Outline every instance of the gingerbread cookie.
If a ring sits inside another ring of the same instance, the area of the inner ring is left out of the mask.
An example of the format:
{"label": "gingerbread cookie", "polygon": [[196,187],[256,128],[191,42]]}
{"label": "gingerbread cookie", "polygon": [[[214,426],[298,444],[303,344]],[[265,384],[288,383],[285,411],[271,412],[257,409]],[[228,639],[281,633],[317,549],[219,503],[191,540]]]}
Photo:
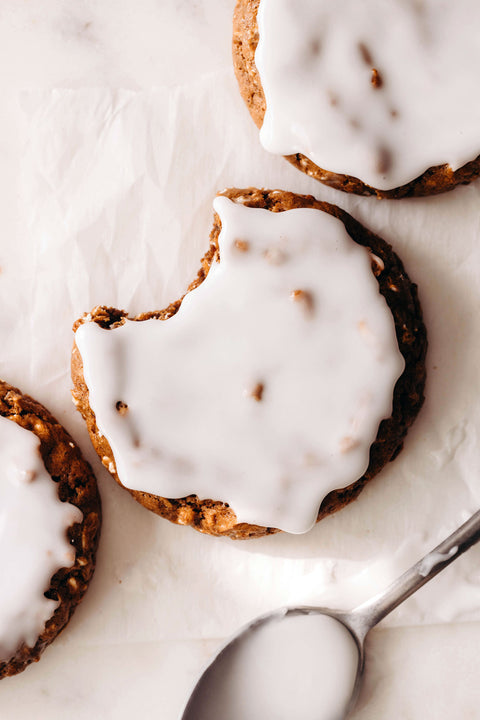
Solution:
{"label": "gingerbread cookie", "polygon": [[239,538],[263,535],[281,529],[295,533],[305,532],[320,518],[337,510],[358,496],[361,489],[401,448],[406,432],[422,405],[425,374],[426,337],[416,290],[390,246],[335,206],[287,192],[232,189],[219,194],[214,203],[215,219],[208,250],[198,276],[185,296],[164,310],[129,319],[123,310],[97,308],[77,322],[72,367],[74,401],[86,421],[91,439],[106,468],[140,503],[168,519],[211,534]]}
{"label": "gingerbread cookie", "polygon": [[449,3],[433,1],[379,3],[375,0],[330,2],[326,0],[238,0],[234,15],[233,58],[240,91],[259,130],[261,143],[268,151],[285,156],[295,166],[312,177],[338,189],[383,198],[430,195],[448,191],[460,183],[468,183],[480,174],[480,104],[476,102],[477,68],[480,62],[480,46],[477,40],[480,6],[472,0]]}
{"label": "gingerbread cookie", "polygon": [[0,380],[0,456],[2,461],[3,477],[0,486],[0,584],[3,590],[0,606],[0,679],[21,672],[30,663],[38,660],[45,647],[52,642],[66,625],[85,592],[93,574],[101,520],[100,502],[96,482],[90,467],[67,432],[43,406],[6,383]]}

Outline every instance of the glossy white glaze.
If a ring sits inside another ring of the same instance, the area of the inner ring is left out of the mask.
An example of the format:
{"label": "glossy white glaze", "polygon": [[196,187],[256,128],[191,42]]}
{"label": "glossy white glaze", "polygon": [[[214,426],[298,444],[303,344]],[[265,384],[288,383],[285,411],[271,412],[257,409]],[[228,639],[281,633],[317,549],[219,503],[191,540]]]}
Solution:
{"label": "glossy white glaze", "polygon": [[267,110],[259,138],[268,151],[285,155],[301,152],[323,169],[356,177],[379,189],[388,190],[413,180],[431,166],[447,163],[455,170],[480,154],[480,103],[477,90],[477,70],[480,64],[480,5],[474,0],[392,0],[386,3],[381,0],[336,0],[261,0],[258,15],[260,39],[256,54],[256,63],[266,97]]}
{"label": "glossy white glaze", "polygon": [[59,502],[58,487],[46,470],[39,451],[40,443],[36,435],[0,415],[0,464],[2,468],[0,486],[0,660],[9,660],[23,642],[32,647],[59,603],[45,597],[44,592],[48,589],[51,578],[59,568],[72,566],[76,553],[67,540],[67,528],[82,519],[82,512],[72,504]]}
{"label": "glossy white glaze", "polygon": [[261,720],[272,718],[276,720],[343,720],[354,689],[359,660],[358,648],[350,632],[338,621],[328,616],[314,613],[310,614],[280,614],[242,634],[239,639],[226,648],[200,682],[194,695],[191,709],[186,714],[186,720]]}
{"label": "glossy white glaze", "polygon": [[[202,285],[186,296],[178,313],[167,321],[128,322],[111,332],[93,323],[83,323],[75,334],[98,427],[112,446],[118,475],[125,486],[167,497],[181,497],[191,494],[228,502],[241,522],[277,527],[293,533],[306,532],[314,524],[320,503],[330,490],[347,486],[361,476],[368,466],[369,452],[381,419],[391,414],[393,388],[405,365],[395,337],[393,318],[371,271],[369,253],[351,240],[340,220],[315,209],[298,209],[280,213],[246,207],[219,196],[213,205],[221,217],[220,262],[214,264]],[[117,408],[118,401],[128,405],[128,409]]]}

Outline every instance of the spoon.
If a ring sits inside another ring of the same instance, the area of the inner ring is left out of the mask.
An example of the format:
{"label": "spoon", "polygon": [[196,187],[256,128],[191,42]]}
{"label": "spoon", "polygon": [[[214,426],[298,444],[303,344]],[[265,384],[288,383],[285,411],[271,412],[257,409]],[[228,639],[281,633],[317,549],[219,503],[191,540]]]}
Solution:
{"label": "spoon", "polygon": [[259,617],[242,629],[220,649],[199,679],[181,716],[181,720],[254,720],[261,718],[268,720],[342,720],[355,703],[363,675],[365,657],[364,642],[369,631],[406,599],[480,540],[480,510],[472,517],[383,591],[348,613],[323,607],[303,607],[279,609]]}

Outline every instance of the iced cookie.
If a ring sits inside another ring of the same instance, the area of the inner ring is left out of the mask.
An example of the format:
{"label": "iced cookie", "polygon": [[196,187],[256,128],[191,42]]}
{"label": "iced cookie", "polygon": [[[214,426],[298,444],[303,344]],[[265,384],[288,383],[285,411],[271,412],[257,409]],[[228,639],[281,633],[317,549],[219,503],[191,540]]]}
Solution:
{"label": "iced cookie", "polygon": [[95,479],[89,466],[66,431],[41,404],[0,380],[0,456],[2,467],[2,478],[0,482],[0,587],[2,591],[0,601],[0,679],[21,672],[30,663],[38,660],[45,647],[52,642],[66,625],[85,592],[93,573],[101,519],[100,501]]}
{"label": "iced cookie", "polygon": [[211,534],[240,538],[262,535],[281,529],[294,533],[306,532],[318,520],[356,498],[364,485],[401,449],[405,433],[421,407],[424,387],[426,338],[416,291],[391,247],[335,206],[287,192],[233,189],[221,193],[214,201],[215,218],[209,247],[198,276],[184,297],[163,310],[129,319],[124,311],[101,307],[77,321],[72,364],[74,401],[86,421],[91,439],[105,467],[141,504],[168,519]]}
{"label": "iced cookie", "polygon": [[477,99],[477,69],[480,64],[480,5],[474,0],[421,0],[380,2],[376,0],[336,0],[238,0],[234,16],[233,59],[240,90],[252,117],[260,130],[260,141],[267,151],[284,156],[300,170],[332,187],[354,193],[389,198],[430,195],[450,190],[460,183],[468,183],[480,174],[480,103]]}

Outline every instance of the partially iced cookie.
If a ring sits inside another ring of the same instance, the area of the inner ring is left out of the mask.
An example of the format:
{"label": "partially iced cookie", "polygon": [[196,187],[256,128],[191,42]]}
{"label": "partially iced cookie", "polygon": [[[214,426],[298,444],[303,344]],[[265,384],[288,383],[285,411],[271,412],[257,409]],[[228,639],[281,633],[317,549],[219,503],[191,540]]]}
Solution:
{"label": "partially iced cookie", "polygon": [[74,401],[85,419],[94,445],[105,466],[144,506],[173,521],[212,534],[246,538],[282,529],[296,534],[308,531],[316,521],[357,497],[363,485],[400,451],[405,434],[423,402],[426,340],[416,290],[390,247],[337,207],[283,191],[227,190],[214,201],[215,219],[208,252],[187,295],[164,310],[129,319],[123,311],[100,307],[77,322],[73,355]]}
{"label": "partially iced cookie", "polygon": [[480,170],[480,106],[477,89],[477,69],[480,63],[480,6],[473,0],[447,2],[440,0],[391,0],[387,3],[376,0],[238,0],[234,16],[233,59],[240,90],[254,121],[259,126],[261,143],[268,152],[283,155],[299,169],[332,187],[355,193],[388,198],[437,194],[478,177]]}
{"label": "partially iced cookie", "polygon": [[84,594],[93,574],[101,520],[100,500],[94,475],[71,438],[43,406],[0,380],[0,460],[2,469],[0,489],[0,679],[22,671],[30,663],[38,660],[43,650],[64,628]]}

